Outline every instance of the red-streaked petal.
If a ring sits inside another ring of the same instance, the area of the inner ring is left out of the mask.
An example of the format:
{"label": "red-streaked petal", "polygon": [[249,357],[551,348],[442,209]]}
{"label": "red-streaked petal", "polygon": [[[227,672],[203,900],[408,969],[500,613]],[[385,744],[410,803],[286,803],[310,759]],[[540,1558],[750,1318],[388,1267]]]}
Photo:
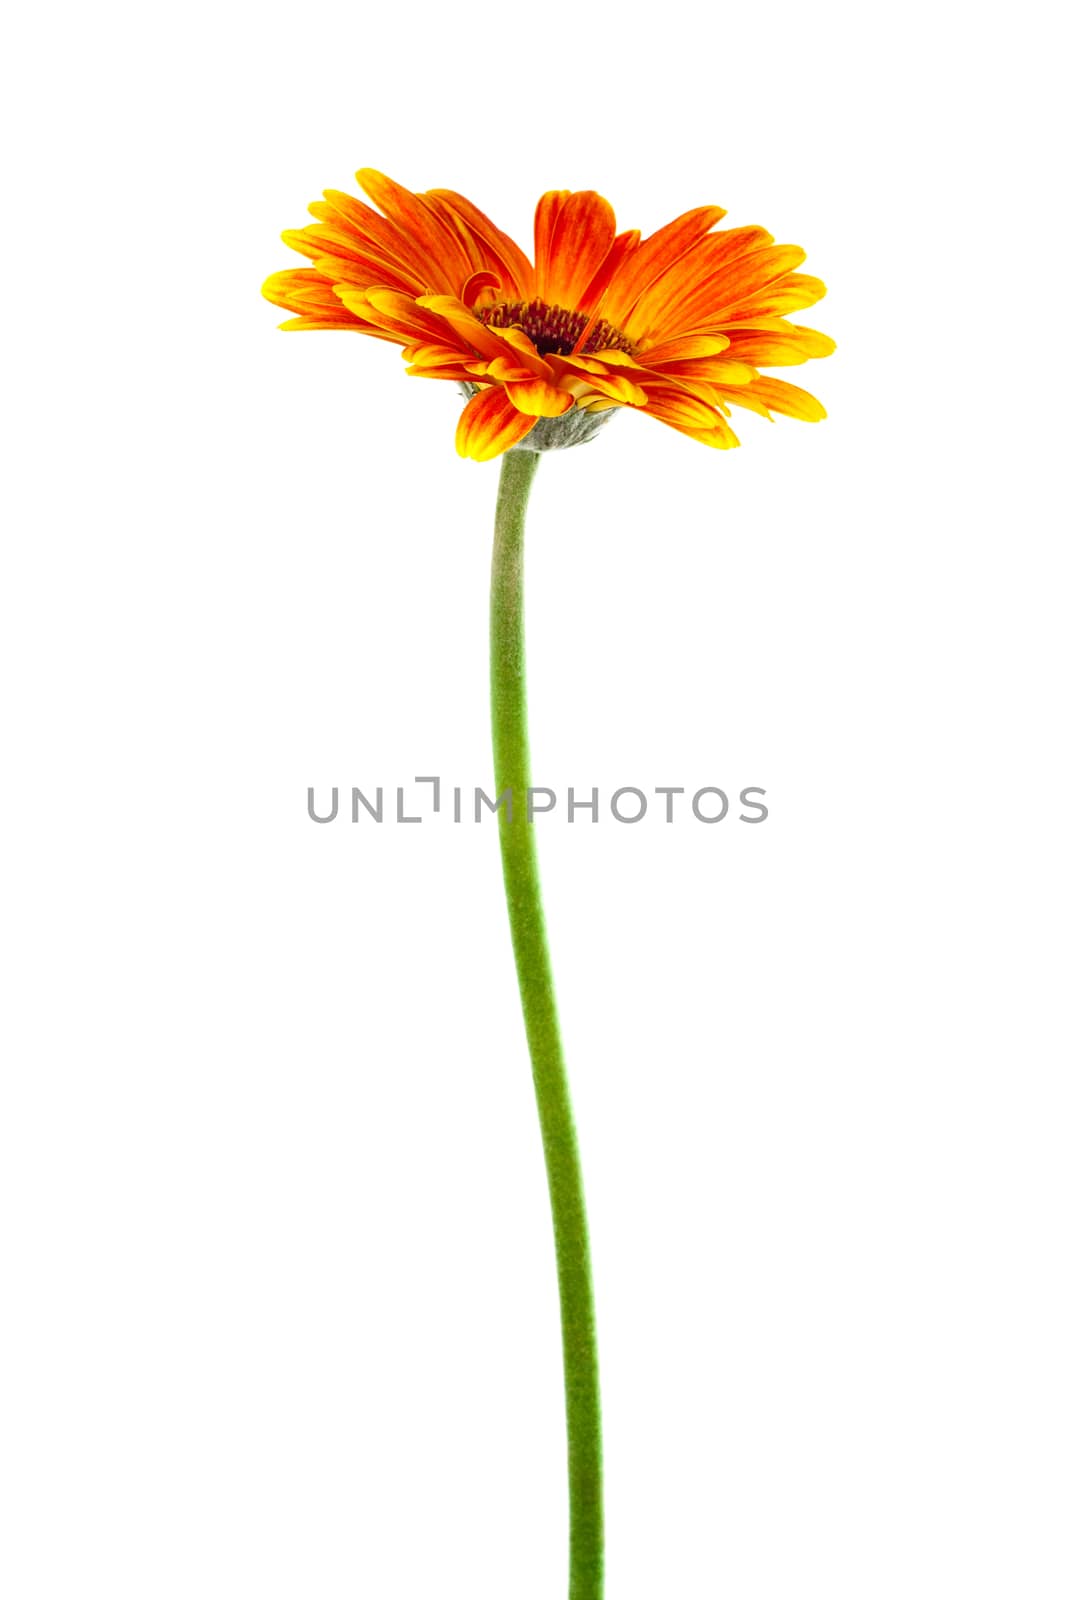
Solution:
{"label": "red-streaked petal", "polygon": [[[804,257],[804,251],[794,246],[765,245],[754,248],[744,240],[728,241],[711,236],[694,247],[687,257],[663,274],[651,291],[642,296],[627,321],[626,330],[630,337],[661,338],[699,331],[714,323],[718,308],[738,302],[752,292],[788,274]],[[734,248],[723,249],[724,241]]]}
{"label": "red-streaked petal", "polygon": [[558,216],[565,202],[569,198],[570,190],[546,192],[537,203],[534,224],[535,252],[534,257],[534,280],[536,297],[547,299],[546,285],[551,253],[551,243]]}
{"label": "red-streaked petal", "polygon": [[498,338],[496,330],[490,329],[477,318],[455,296],[424,296],[417,302],[419,306],[445,320],[462,340],[490,360],[506,354],[509,348],[506,343]]}
{"label": "red-streaked petal", "polygon": [[486,289],[501,290],[501,281],[499,275],[486,269],[470,275],[464,283],[460,297],[463,305],[469,309],[473,309],[481,293]]}
{"label": "red-streaked petal", "polygon": [[392,268],[378,264],[369,257],[359,260],[350,256],[341,257],[328,254],[318,254],[312,258],[315,269],[324,277],[335,283],[347,285],[361,290],[370,287],[388,287],[403,293],[419,294],[425,291],[420,279]]}
{"label": "red-streaked petal", "polygon": [[626,405],[641,408],[647,403],[648,395],[646,389],[632,380],[620,374],[609,373],[601,375],[591,375],[587,380],[595,393],[609,399],[616,405]]}
{"label": "red-streaked petal", "polygon": [[655,367],[664,362],[681,360],[702,359],[714,356],[726,349],[731,342],[725,335],[689,335],[660,342],[641,349],[638,358],[642,365]]}
{"label": "red-streaked petal", "polygon": [[456,363],[451,366],[425,365],[415,362],[404,367],[408,376],[451,381],[459,383],[470,383],[476,380],[463,363]]}
{"label": "red-streaked petal", "polygon": [[555,371],[557,383],[583,396],[588,391],[607,397],[616,405],[643,406],[646,400],[646,391],[636,379],[644,379],[644,374],[638,369],[632,369],[632,376],[623,368],[612,368],[602,364],[598,358],[585,358],[569,356],[554,356],[550,358]]}
{"label": "red-streaked petal", "polygon": [[576,309],[590,318],[590,329],[603,315],[602,302],[606,300],[610,287],[616,279],[622,265],[635,251],[640,241],[639,230],[630,230],[617,236],[598,270],[581,297]]}
{"label": "red-streaked petal", "polygon": [[682,313],[681,308],[690,295],[704,284],[726,264],[756,249],[772,243],[771,235],[762,227],[742,227],[717,234],[711,233],[696,241],[685,254],[666,266],[652,285],[645,288],[619,323],[630,337],[659,341],[677,335],[700,331],[700,325]]}
{"label": "red-streaked petal", "polygon": [[731,354],[751,365],[776,367],[800,364],[808,360],[828,356],[835,348],[835,342],[827,336],[814,330],[789,323],[783,320],[775,331],[751,330],[730,330],[729,341]]}
{"label": "red-streaked petal", "polygon": [[687,385],[692,381],[717,384],[748,385],[759,375],[755,368],[739,360],[732,359],[732,348],[729,355],[721,358],[657,364],[655,371],[659,374]]}
{"label": "red-streaked petal", "polygon": [[[533,380],[532,372],[518,360],[507,356],[501,356],[486,364],[486,376],[498,383],[524,383]],[[535,381],[545,382],[544,378]]]}
{"label": "red-streaked petal", "polygon": [[504,388],[495,386],[479,392],[467,403],[460,417],[456,433],[456,448],[460,455],[479,461],[487,461],[503,453],[523,438],[536,424],[536,417],[522,414],[513,406]]}
{"label": "red-streaked petal", "polygon": [[395,253],[376,240],[363,237],[353,230],[350,224],[327,204],[315,202],[307,208],[313,215],[324,220],[308,226],[286,239],[291,246],[315,257],[328,256],[350,263],[344,274],[348,280],[371,283],[388,283],[417,292],[425,292],[425,274],[412,260],[409,252],[399,259]]}
{"label": "red-streaked petal", "polygon": [[613,348],[607,348],[596,352],[591,359],[613,368],[629,369],[635,372],[641,372],[643,368],[641,361],[631,356],[625,351]]}
{"label": "red-streaked petal", "polygon": [[[359,235],[341,219],[335,217],[332,221],[318,221],[298,229],[285,229],[280,237],[289,247],[311,258],[328,254],[357,261],[374,260],[386,274],[404,268],[404,259],[380,242]],[[330,208],[315,202],[308,208],[312,215],[330,217]]]}
{"label": "red-streaked petal", "polygon": [[487,265],[484,252],[478,240],[471,232],[459,215],[441,200],[428,194],[420,194],[416,198],[457,251],[459,259],[467,263],[467,273],[483,270]]}
{"label": "red-streaked petal", "polygon": [[331,282],[313,269],[289,269],[272,274],[263,284],[262,293],[269,302],[284,309],[335,317],[340,322],[352,322],[355,318],[338,301]]}
{"label": "red-streaked petal", "polygon": [[545,380],[537,378],[519,382],[510,382],[505,384],[507,396],[517,410],[526,415],[537,417],[554,417],[562,415],[574,405],[574,397]]}
{"label": "red-streaked petal", "polygon": [[452,210],[464,223],[480,244],[487,266],[500,271],[504,294],[520,299],[532,298],[533,293],[533,269],[526,255],[515,242],[464,196],[449,190],[432,190],[427,192],[425,199],[440,201]]}
{"label": "red-streaked petal", "polygon": [[[357,198],[335,190],[325,190],[325,201],[332,211],[331,226],[350,237],[352,246],[359,253],[369,255],[392,265],[393,269],[413,276],[424,288],[449,286],[441,281],[439,263],[432,253],[423,250],[416,239],[408,231]],[[322,209],[317,201],[312,210],[315,215],[322,215]]]}
{"label": "red-streaked petal", "polygon": [[467,353],[460,341],[453,338],[448,322],[427,312],[409,296],[386,289],[352,290],[340,284],[336,292],[348,308],[371,324],[384,330],[399,343],[407,344],[415,340],[453,348],[461,356]]}
{"label": "red-streaked petal", "polygon": [[575,369],[580,373],[606,374],[618,370],[635,378],[642,378],[647,370],[623,351],[609,349],[600,351],[591,356],[576,353],[566,354],[551,354],[545,358],[554,370]]}
{"label": "red-streaked petal", "polygon": [[281,331],[306,331],[323,330],[359,332],[373,337],[384,338],[376,329],[361,326],[352,320],[340,321],[315,314],[308,314],[284,321],[277,326]]}
{"label": "red-streaked petal", "polygon": [[459,358],[453,357],[452,364],[424,363],[417,360],[406,364],[405,371],[408,375],[454,381],[458,383],[472,384],[477,381]]}
{"label": "red-streaked petal", "polygon": [[527,339],[510,337],[519,330],[492,328],[483,323],[454,297],[444,296],[420,297],[419,305],[447,320],[459,338],[490,360],[500,357],[515,356],[534,376],[545,377],[549,375],[549,370]]}
{"label": "red-streaked petal", "polygon": [[640,294],[652,286],[661,274],[681,257],[726,214],[722,209],[714,206],[702,206],[690,210],[648,237],[628,258],[605,297],[601,314],[616,325],[620,325]]}
{"label": "red-streaked petal", "polygon": [[719,411],[713,407],[687,396],[664,392],[651,397],[645,411],[675,429],[714,448],[730,448],[738,445],[739,441]]}
{"label": "red-streaked petal", "polygon": [[[395,321],[410,321],[415,326],[424,327],[429,331],[442,332],[442,320],[423,309],[421,302],[422,297],[415,297],[380,286],[371,286],[361,292],[365,301],[377,311]],[[345,294],[344,286],[338,286],[338,293]]]}
{"label": "red-streaked petal", "polygon": [[494,328],[494,332],[513,350],[519,354],[523,362],[530,371],[541,377],[550,377],[550,369],[545,359],[538,352],[533,342],[525,331],[515,325],[501,328]]}
{"label": "red-streaked petal", "polygon": [[424,366],[447,366],[459,363],[463,365],[466,371],[476,376],[484,376],[489,363],[467,353],[460,354],[455,347],[421,343],[417,341],[404,348],[402,352],[404,358],[415,365]]}
{"label": "red-streaked petal", "polygon": [[752,318],[780,317],[811,306],[826,294],[825,285],[817,278],[804,274],[790,273],[763,289],[757,290],[743,300],[719,306],[709,315],[707,325],[717,329],[732,323],[743,323]]}
{"label": "red-streaked petal", "polygon": [[358,333],[370,333],[379,338],[378,331],[340,302],[332,284],[312,270],[301,268],[288,272],[274,272],[262,287],[262,294],[272,305],[296,313],[296,321],[279,323],[287,332],[298,328],[340,328]]}
{"label": "red-streaked petal", "polygon": [[428,258],[434,266],[427,285],[458,293],[471,269],[471,264],[456,235],[420,197],[374,169],[365,168],[355,173],[358,183],[385,215],[399,226],[424,259]]}
{"label": "red-streaked petal", "polygon": [[731,403],[757,410],[761,408],[800,420],[814,422],[826,418],[825,408],[814,396],[799,387],[777,379],[761,375],[756,381],[742,388],[723,388],[723,396]]}
{"label": "red-streaked petal", "polygon": [[583,377],[587,374],[604,375],[609,371],[608,366],[602,362],[599,355],[591,357],[572,353],[567,355],[551,353],[545,358],[553,373],[558,376],[565,374]]}
{"label": "red-streaked petal", "polygon": [[[614,213],[609,203],[595,191],[580,191],[569,195],[558,210],[548,250],[548,258],[545,266],[543,298],[549,303],[572,309],[577,306],[613,246],[616,228]],[[541,259],[537,258],[537,268],[540,279]]]}
{"label": "red-streaked petal", "polygon": [[790,245],[771,245],[748,251],[735,259],[711,267],[688,293],[680,294],[677,315],[679,319],[694,313],[699,319],[725,303],[735,303],[794,271],[806,259],[802,247]]}
{"label": "red-streaked petal", "polygon": [[714,426],[714,419],[711,414],[717,410],[714,403],[679,388],[657,389],[650,396],[648,409],[658,416],[669,417],[674,421],[695,427]]}
{"label": "red-streaked petal", "polygon": [[[289,247],[310,258],[330,254],[346,259],[365,259],[369,256],[377,260],[384,271],[391,271],[397,263],[385,250],[376,252],[346,228],[333,226],[329,223],[320,221],[296,230],[284,230],[281,238]],[[320,215],[330,208],[313,203],[308,209],[314,215]]]}

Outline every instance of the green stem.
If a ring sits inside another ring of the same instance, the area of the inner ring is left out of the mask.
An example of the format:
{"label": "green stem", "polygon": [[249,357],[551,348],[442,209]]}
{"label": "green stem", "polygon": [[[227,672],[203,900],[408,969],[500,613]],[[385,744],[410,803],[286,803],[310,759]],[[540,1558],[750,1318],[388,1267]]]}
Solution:
{"label": "green stem", "polygon": [[527,808],[530,772],[526,709],[523,604],[523,542],[526,505],[540,454],[515,448],[503,455],[497,507],[491,590],[491,701],[497,797],[511,795],[510,821],[506,799],[498,814],[503,870],[513,946],[543,1142],[554,1230],[561,1314],[567,1426],[570,1506],[570,1600],[602,1600],[604,1552],[601,1434],[597,1353],[590,1250],[577,1137],[569,1096],[538,877],[534,829]]}

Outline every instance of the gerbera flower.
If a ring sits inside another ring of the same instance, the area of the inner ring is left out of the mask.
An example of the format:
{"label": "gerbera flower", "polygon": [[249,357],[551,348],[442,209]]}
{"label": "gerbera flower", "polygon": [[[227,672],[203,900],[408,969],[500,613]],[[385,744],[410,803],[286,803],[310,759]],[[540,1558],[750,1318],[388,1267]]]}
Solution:
{"label": "gerbera flower", "polygon": [[829,354],[835,346],[825,335],[789,322],[786,314],[811,306],[826,292],[820,280],[797,271],[805,252],[754,226],[715,231],[725,212],[714,206],[696,207],[643,240],[635,229],[618,233],[612,207],[596,192],[549,191],[535,208],[533,261],[466,198],[449,190],[412,193],[375,170],[363,169],[356,179],[379,210],[336,190],[309,207],[316,223],[281,236],[313,265],[277,273],[263,285],[267,299],[295,315],[283,329],[349,329],[401,345],[411,375],[459,382],[468,398],[455,434],[459,454],[486,461],[519,444],[541,449],[586,438],[615,407],[635,408],[706,444],[725,449],[739,442],[727,421],[732,406],[816,421],[826,412],[807,391],[761,372]]}

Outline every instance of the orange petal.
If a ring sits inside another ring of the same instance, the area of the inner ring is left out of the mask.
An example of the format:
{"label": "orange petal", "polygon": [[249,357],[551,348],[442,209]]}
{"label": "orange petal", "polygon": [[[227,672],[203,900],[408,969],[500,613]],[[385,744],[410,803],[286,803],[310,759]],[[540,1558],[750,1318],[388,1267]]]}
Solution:
{"label": "orange petal", "polygon": [[[352,257],[365,253],[366,247],[347,229],[332,226],[327,222],[317,222],[298,230],[284,230],[281,236],[283,243],[309,257],[330,253],[345,257]],[[308,209],[314,216],[329,211],[328,207],[312,204]],[[383,263],[389,259],[386,252],[381,252]]]}
{"label": "orange petal", "polygon": [[[612,248],[615,237],[615,216],[610,204],[593,190],[569,194],[559,208],[548,247],[543,276],[543,297],[548,303],[572,309],[577,306]],[[540,282],[542,262],[539,254],[536,264]]]}
{"label": "orange petal", "polygon": [[[262,293],[268,301],[291,313],[296,313],[296,318],[279,325],[287,330],[315,328],[331,328],[368,333],[378,337],[377,331],[342,305],[333,293],[332,285],[302,283],[303,273],[276,273],[263,284]],[[285,280],[298,279],[296,284]]]}
{"label": "orange petal", "polygon": [[[420,304],[421,297],[415,297],[380,286],[370,286],[361,293],[365,301],[377,311],[393,320],[410,320],[415,326],[425,326],[428,331],[442,332],[441,320],[426,312]],[[345,293],[343,286],[339,286],[338,293]]]}
{"label": "orange petal", "polygon": [[612,368],[623,368],[638,372],[642,370],[641,363],[625,351],[613,348],[607,348],[597,352],[592,359],[596,362],[604,364]]}
{"label": "orange petal", "polygon": [[550,377],[550,369],[545,358],[539,354],[535,345],[525,331],[515,325],[501,328],[494,328],[493,332],[513,350],[518,352],[524,365],[537,376]]}
{"label": "orange petal", "polygon": [[622,404],[641,408],[647,403],[648,393],[642,386],[623,376],[614,374],[593,375],[587,380],[595,393],[611,400],[614,405]]}
{"label": "orange petal", "polygon": [[803,262],[806,254],[801,247],[790,245],[770,245],[745,252],[735,259],[714,265],[695,288],[690,298],[696,306],[713,308],[742,299],[787,275]]}
{"label": "orange petal", "polygon": [[732,341],[724,335],[690,335],[672,339],[641,349],[639,359],[642,365],[655,367],[665,362],[681,360],[701,359],[713,356],[726,349]]}
{"label": "orange petal", "polygon": [[507,352],[507,345],[496,337],[496,331],[487,327],[465,307],[459,299],[453,296],[421,296],[417,305],[445,320],[463,341],[491,361]]}
{"label": "orange petal", "polygon": [[436,364],[423,364],[416,361],[405,366],[405,373],[410,376],[451,381],[459,383],[472,383],[474,376],[465,365],[454,360],[451,366]]}
{"label": "orange petal", "polygon": [[546,287],[552,239],[557,219],[563,205],[570,195],[570,191],[551,191],[544,194],[537,203],[534,222],[535,251],[534,279],[536,296],[547,299]]}
{"label": "orange petal", "polygon": [[646,411],[673,428],[715,448],[732,448],[740,443],[719,411],[690,397],[668,394],[658,394],[650,399]]}
{"label": "orange petal", "polygon": [[729,356],[696,361],[666,363],[657,366],[655,370],[666,378],[675,380],[687,386],[693,381],[717,384],[748,385],[759,375],[755,368],[739,360],[732,359],[732,346]]}
{"label": "orange petal", "polygon": [[682,261],[662,275],[655,286],[640,299],[626,325],[630,336],[662,338],[697,331],[714,324],[719,308],[739,301],[755,290],[789,273],[804,257],[804,252],[796,246],[752,245],[763,230],[736,230],[733,238],[712,236],[700,242]]}
{"label": "orange petal", "polygon": [[526,415],[537,417],[553,417],[561,415],[574,405],[573,396],[545,380],[536,378],[527,381],[506,383],[505,388],[508,397],[517,410]]}
{"label": "orange petal", "polygon": [[[325,202],[333,228],[349,237],[354,250],[390,264],[393,270],[406,273],[427,288],[436,283],[437,264],[432,256],[424,253],[410,234],[361,200],[336,190],[325,190]],[[325,208],[317,202],[310,209],[315,216],[323,216]]]}
{"label": "orange petal", "polygon": [[361,327],[352,319],[344,322],[310,313],[278,324],[279,329],[283,331],[308,331],[328,329],[334,331],[356,331],[375,337],[384,337],[374,329]]}
{"label": "orange petal", "polygon": [[394,282],[422,293],[425,288],[424,276],[406,255],[398,259],[396,253],[378,242],[361,237],[325,203],[315,203],[308,207],[311,214],[326,219],[304,228],[286,240],[295,248],[301,248],[300,240],[307,244],[303,253],[310,253],[315,244],[314,255],[339,258],[352,264],[345,276],[358,279],[360,268],[366,275],[363,281],[370,283]]}
{"label": "orange petal", "polygon": [[471,269],[471,264],[456,235],[421,198],[374,169],[365,168],[356,173],[357,181],[388,219],[394,222],[405,235],[408,252],[414,250],[423,261],[431,266],[426,286],[458,294]]}
{"label": "orange petal", "polygon": [[441,200],[429,194],[421,194],[416,197],[428,216],[432,217],[436,225],[458,253],[458,259],[467,263],[467,272],[479,271],[488,267],[479,242],[458,214]]}
{"label": "orange petal", "polygon": [[482,291],[487,289],[500,290],[501,282],[499,275],[486,269],[471,274],[464,283],[460,298],[465,307],[473,309]]}
{"label": "orange petal", "polygon": [[501,454],[519,441],[535,426],[536,418],[519,412],[512,404],[504,388],[495,386],[480,391],[466,405],[460,417],[456,433],[456,447],[459,455],[480,461],[490,460]]}
{"label": "orange petal", "polygon": [[638,296],[652,285],[662,273],[679,259],[726,214],[720,207],[702,206],[689,211],[649,236],[627,260],[605,298],[601,314],[617,325],[621,324]]}
{"label": "orange petal", "polygon": [[651,394],[647,409],[653,414],[666,420],[695,427],[714,426],[715,403],[681,388],[658,389]]}
{"label": "orange petal", "polygon": [[819,421],[826,417],[825,408],[817,399],[805,390],[783,381],[761,375],[756,381],[742,388],[722,390],[729,402],[753,409],[764,407],[769,411],[809,422]]}
{"label": "orange petal", "polygon": [[593,357],[576,353],[566,354],[552,354],[545,358],[554,370],[575,369],[581,372],[604,374],[617,369],[627,371],[637,378],[644,375],[645,369],[637,362],[623,351],[609,349],[598,351]]}
{"label": "orange petal", "polygon": [[461,362],[466,370],[478,376],[483,376],[488,364],[465,353],[461,355],[455,348],[431,343],[427,344],[416,341],[405,348],[402,353],[405,359],[421,367],[440,366],[448,366]]}
{"label": "orange petal", "polygon": [[726,305],[717,306],[710,324],[717,328],[730,322],[745,321],[754,317],[782,317],[793,311],[804,309],[819,301],[826,293],[825,285],[815,277],[806,274],[790,273],[763,289],[756,290],[745,299]]}
{"label": "orange petal", "polygon": [[[509,356],[501,356],[485,364],[487,376],[495,382],[504,384],[511,383],[524,383],[531,380],[532,375],[529,368],[523,365],[520,361]],[[541,379],[536,381],[546,381]]]}
{"label": "orange petal", "polygon": [[576,392],[590,391],[609,399],[613,404],[642,406],[647,398],[645,390],[635,379],[644,377],[639,369],[632,369],[635,376],[627,376],[624,367],[603,364],[600,357],[614,352],[600,352],[597,357],[554,356],[550,358],[559,383]]}
{"label": "orange petal", "polygon": [[632,338],[653,338],[658,341],[679,334],[697,331],[697,324],[677,314],[680,303],[726,263],[762,244],[770,244],[771,236],[763,229],[756,226],[723,231],[719,234],[710,233],[699,239],[683,254],[665,265],[653,283],[645,285],[624,316],[620,311],[618,322]]}
{"label": "orange petal", "polygon": [[576,309],[589,317],[589,328],[593,327],[598,319],[604,316],[602,302],[606,302],[610,287],[616,280],[623,264],[639,246],[640,234],[638,230],[630,230],[617,236],[596,274],[582,295]]}
{"label": "orange petal", "polygon": [[730,353],[750,365],[778,367],[799,364],[809,359],[824,357],[835,350],[834,341],[822,333],[781,320],[778,330],[768,331],[753,329],[731,330],[729,335]]}
{"label": "orange petal", "polygon": [[383,330],[398,343],[405,344],[418,340],[453,348],[461,355],[466,353],[461,342],[450,337],[451,329],[446,321],[427,312],[409,296],[381,288],[354,290],[339,284],[337,293],[347,307],[369,323]]}
{"label": "orange petal", "polygon": [[269,276],[262,286],[262,293],[268,301],[283,308],[301,311],[315,309],[321,312],[339,314],[341,320],[351,320],[351,316],[341,305],[336,296],[331,282],[312,268],[282,270]]}
{"label": "orange petal", "polygon": [[334,283],[340,283],[359,289],[375,286],[388,287],[404,293],[418,294],[423,292],[424,286],[420,279],[377,262],[369,257],[358,259],[352,256],[339,256],[319,253],[312,258],[316,271]]}
{"label": "orange petal", "polygon": [[519,299],[530,299],[533,294],[533,269],[526,255],[515,242],[464,196],[449,190],[431,190],[423,197],[428,201],[439,201],[460,218],[479,245],[486,266],[500,273],[504,294]]}
{"label": "orange petal", "polygon": [[426,296],[419,299],[418,304],[445,319],[461,340],[490,360],[502,357],[515,356],[535,376],[549,376],[549,370],[530,343],[518,330],[493,328],[483,323],[453,296]]}

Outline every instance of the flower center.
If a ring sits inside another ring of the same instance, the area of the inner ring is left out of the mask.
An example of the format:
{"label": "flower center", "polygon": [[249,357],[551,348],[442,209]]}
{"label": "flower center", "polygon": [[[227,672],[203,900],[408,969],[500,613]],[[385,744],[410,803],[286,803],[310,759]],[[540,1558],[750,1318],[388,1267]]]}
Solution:
{"label": "flower center", "polygon": [[528,336],[540,355],[554,354],[569,355],[581,340],[581,355],[592,355],[598,351],[610,348],[634,355],[634,346],[606,320],[598,320],[589,328],[590,318],[582,313],[547,304],[538,297],[531,301],[502,302],[480,309],[475,313],[485,325],[496,328],[517,327]]}

